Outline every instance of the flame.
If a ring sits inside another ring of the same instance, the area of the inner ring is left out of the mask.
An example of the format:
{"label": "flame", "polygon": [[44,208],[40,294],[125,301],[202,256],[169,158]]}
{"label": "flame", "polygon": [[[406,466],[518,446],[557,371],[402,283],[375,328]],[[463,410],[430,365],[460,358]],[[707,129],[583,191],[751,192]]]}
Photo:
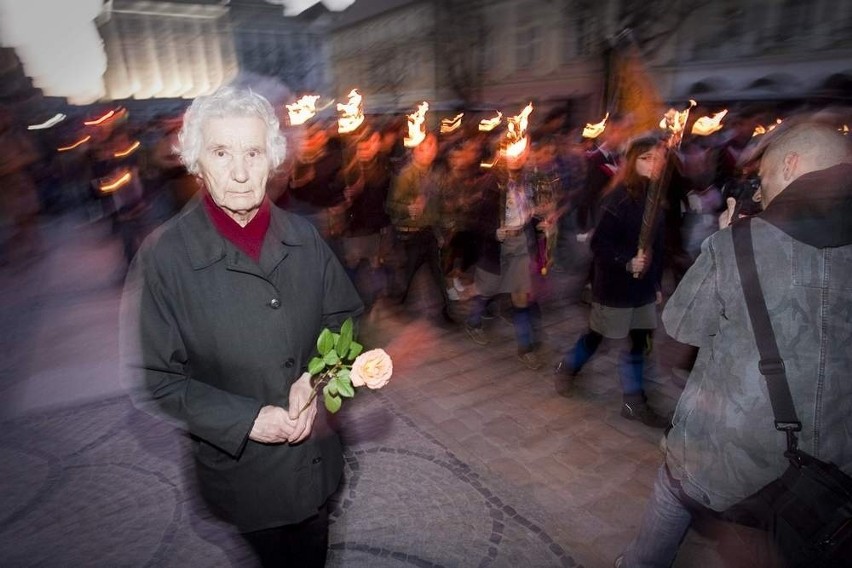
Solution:
{"label": "flame", "polygon": [[122,158],[127,156],[133,153],[140,147],[140,142],[135,140],[129,147],[124,150],[113,153],[115,158]]}
{"label": "flame", "polygon": [[507,143],[504,152],[507,157],[517,157],[521,155],[527,147],[528,141],[526,134],[528,123],[528,118],[533,109],[532,103],[530,103],[516,116],[507,118],[507,129],[506,139]]}
{"label": "flame", "polygon": [[482,119],[479,124],[478,131],[490,131],[497,127],[501,123],[503,114],[497,110],[497,115],[490,119]]}
{"label": "flame", "polygon": [[693,134],[703,136],[707,136],[716,132],[722,128],[721,120],[728,112],[727,108],[715,114],[712,117],[704,116],[698,118],[693,125],[691,132]]}
{"label": "flame", "polygon": [[122,108],[110,110],[102,116],[96,119],[88,121],[84,121],[84,125],[89,126],[101,126],[106,124],[114,119],[124,116],[126,113],[126,109]]}
{"label": "flame", "polygon": [[752,136],[753,137],[765,134],[772,131],[779,125],[783,122],[782,119],[778,118],[775,123],[765,127],[761,125],[757,125],[754,130]]}
{"label": "flame", "polygon": [[678,111],[671,107],[665,114],[659,124],[660,128],[670,131],[671,135],[667,143],[670,147],[679,146],[682,139],[683,131],[688,120],[689,113],[692,108],[698,104],[695,100],[690,99],[688,107],[682,111]]}
{"label": "flame", "polygon": [[461,125],[461,120],[464,114],[465,113],[460,113],[451,119],[447,118],[441,120],[441,125],[440,130],[441,134],[447,134],[452,132],[458,129]]}
{"label": "flame", "polygon": [[92,137],[87,135],[87,136],[68,146],[56,148],[58,152],[68,151],[76,148],[88,142]]}
{"label": "flame", "polygon": [[844,136],[849,134],[849,129],[848,125],[844,124],[841,128],[838,129],[838,131],[843,133]]}
{"label": "flame", "polygon": [[26,128],[29,130],[38,130],[51,128],[66,118],[66,114],[58,113],[51,118],[42,123],[33,125],[30,125]]}
{"label": "flame", "polygon": [[119,175],[110,181],[101,183],[99,187],[101,193],[107,194],[114,192],[128,183],[131,179],[131,173],[126,170],[122,170]]}
{"label": "flame", "polygon": [[347,103],[337,103],[337,109],[341,114],[338,119],[338,132],[342,134],[354,132],[364,121],[364,117],[362,103],[363,98],[356,89],[352,89],[349,94]]}
{"label": "flame", "polygon": [[596,138],[604,132],[609,115],[608,111],[600,122],[592,124],[588,122],[584,127],[582,135],[583,138],[592,139]]}
{"label": "flame", "polygon": [[290,124],[294,126],[305,124],[311,118],[315,116],[317,111],[316,104],[320,97],[319,95],[305,95],[299,99],[293,104],[289,104],[285,105],[288,110],[289,120]]}
{"label": "flame", "polygon": [[420,144],[426,137],[425,120],[425,115],[429,108],[429,104],[424,101],[418,107],[417,111],[411,114],[407,115],[408,125],[408,133],[403,142],[405,147],[413,148]]}

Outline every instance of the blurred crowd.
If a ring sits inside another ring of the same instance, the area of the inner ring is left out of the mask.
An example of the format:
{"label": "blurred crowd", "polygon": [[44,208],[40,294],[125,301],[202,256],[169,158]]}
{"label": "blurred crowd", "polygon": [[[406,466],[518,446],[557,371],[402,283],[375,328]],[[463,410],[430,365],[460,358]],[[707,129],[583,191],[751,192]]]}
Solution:
{"label": "blurred crowd", "polygon": [[[493,221],[486,212],[489,193],[505,197],[507,182],[522,186],[529,206],[522,211],[532,278],[544,278],[551,272],[589,273],[588,242],[598,219],[600,199],[613,180],[629,141],[639,135],[629,115],[612,116],[598,138],[582,138],[580,126],[570,123],[565,114],[553,113],[529,130],[529,143],[519,155],[507,158],[502,128],[482,132],[472,121],[449,133],[430,132],[415,148],[404,147],[405,115],[368,116],[364,124],[351,134],[339,134],[334,120],[318,118],[304,126],[285,126],[289,146],[285,163],[268,185],[274,203],[308,218],[326,239],[351,276],[368,307],[383,296],[405,302],[414,276],[422,266],[428,271],[442,320],[455,321],[454,303],[476,297],[475,266],[500,261],[494,257]],[[7,109],[0,109],[0,264],[24,262],[40,254],[39,218],[71,211],[82,212],[89,221],[107,220],[121,241],[127,264],[144,237],[182,208],[199,188],[198,181],[187,173],[174,151],[181,115],[159,115],[141,125],[129,119],[126,109],[116,109],[77,128],[66,126],[61,135],[29,130]],[[709,136],[686,136],[673,156],[674,170],[664,196],[665,266],[675,285],[699,252],[700,243],[723,224],[758,211],[756,172],[737,167],[738,157],[755,138],[755,131],[773,120],[773,114],[752,110],[729,116],[721,130]]]}

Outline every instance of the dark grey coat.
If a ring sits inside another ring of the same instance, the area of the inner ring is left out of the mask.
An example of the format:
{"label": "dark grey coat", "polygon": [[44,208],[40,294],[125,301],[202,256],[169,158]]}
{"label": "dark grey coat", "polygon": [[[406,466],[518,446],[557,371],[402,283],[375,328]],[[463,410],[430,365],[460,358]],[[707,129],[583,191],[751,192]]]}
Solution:
{"label": "dark grey coat", "polygon": [[180,214],[147,239],[133,263],[125,289],[122,323],[124,358],[139,406],[179,422],[193,436],[195,461],[202,494],[211,505],[244,532],[298,522],[314,514],[340,482],[343,455],[338,437],[323,422],[321,409],[311,437],[300,445],[264,445],[247,439],[260,407],[271,404],[287,408],[290,387],[305,369],[316,348],[316,338],[323,327],[338,328],[347,317],[360,314],[363,305],[340,264],[312,226],[304,220],[273,206],[259,264],[254,262],[215,230],[198,198],[193,200]]}

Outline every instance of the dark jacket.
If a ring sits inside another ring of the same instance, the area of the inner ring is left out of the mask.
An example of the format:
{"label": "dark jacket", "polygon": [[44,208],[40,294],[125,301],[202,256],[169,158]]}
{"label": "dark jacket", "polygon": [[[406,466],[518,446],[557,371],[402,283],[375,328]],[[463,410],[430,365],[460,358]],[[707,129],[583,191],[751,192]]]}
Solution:
{"label": "dark jacket", "polygon": [[623,186],[618,186],[602,200],[600,217],[590,244],[593,255],[593,275],[592,292],[594,301],[606,306],[617,307],[638,307],[654,302],[659,289],[662,271],[663,237],[663,210],[658,212],[652,250],[651,267],[639,278],[635,278],[626,268],[627,263],[637,254],[639,237],[646,198],[633,199]]}
{"label": "dark jacket", "polygon": [[323,424],[321,409],[311,437],[299,445],[257,443],[247,439],[256,417],[263,405],[288,406],[289,390],[316,350],[316,338],[324,326],[336,328],[347,318],[363,310],[359,297],[333,254],[308,222],[275,206],[258,264],[217,233],[197,197],[177,216],[148,238],[135,258],[126,285],[122,311],[123,353],[138,406],[177,421],[188,430],[194,441],[194,459],[203,497],[217,510],[244,532],[298,522],[312,515],[338,485],[342,471],[342,453],[338,437]]}

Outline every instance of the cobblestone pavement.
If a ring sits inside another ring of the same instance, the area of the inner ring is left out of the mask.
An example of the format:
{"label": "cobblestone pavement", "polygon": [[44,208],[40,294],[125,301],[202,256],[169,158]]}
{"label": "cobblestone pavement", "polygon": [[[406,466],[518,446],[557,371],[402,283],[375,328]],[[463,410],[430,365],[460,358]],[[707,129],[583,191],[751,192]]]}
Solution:
{"label": "cobblestone pavement", "polygon": [[[555,395],[551,365],[585,327],[587,307],[568,301],[571,279],[555,273],[542,282],[542,369],[531,372],[516,359],[512,326],[501,316],[489,321],[489,346],[477,346],[457,327],[440,323],[425,277],[403,307],[381,301],[362,322],[362,341],[370,346],[384,346],[394,358],[395,376],[385,390],[361,392],[334,417],[345,441],[346,477],[333,503],[329,567],[480,566],[609,566],[634,534],[660,461],[661,432],[621,418],[616,361],[623,344],[606,342],[582,374],[572,399]],[[120,292],[120,249],[106,226],[63,219],[45,225],[47,253],[24,267],[5,268],[0,275],[0,322],[3,326],[0,405],[0,566],[251,566],[253,560],[238,536],[206,512],[196,496],[188,455],[188,441],[182,433],[132,408],[117,380],[117,315]],[[672,411],[679,391],[669,380],[668,366],[683,354],[660,330],[649,371],[649,396],[661,410]],[[720,566],[720,559],[707,538],[693,532],[688,537],[676,566]],[[462,318],[467,306],[460,302],[453,310]]]}

